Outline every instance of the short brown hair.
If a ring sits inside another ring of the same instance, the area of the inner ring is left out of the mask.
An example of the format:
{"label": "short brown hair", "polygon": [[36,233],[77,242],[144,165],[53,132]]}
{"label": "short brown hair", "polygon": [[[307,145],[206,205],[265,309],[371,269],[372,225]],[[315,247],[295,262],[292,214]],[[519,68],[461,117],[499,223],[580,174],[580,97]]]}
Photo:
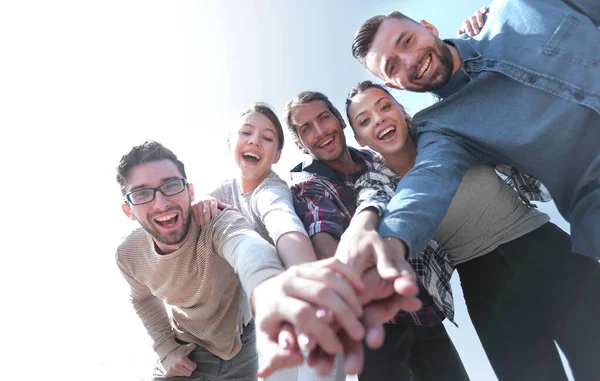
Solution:
{"label": "short brown hair", "polygon": [[276,129],[278,141],[278,150],[281,151],[283,147],[284,143],[284,138],[282,125],[279,119],[274,111],[271,106],[266,103],[258,102],[253,104],[250,108],[241,113],[240,118],[252,112],[257,112],[262,114],[270,120]]}
{"label": "short brown hair", "polygon": [[160,143],[152,140],[148,140],[143,143],[132,148],[127,154],[123,155],[117,167],[117,181],[121,187],[122,194],[125,195],[126,189],[127,175],[132,168],[143,163],[162,160],[169,160],[173,162],[183,177],[186,178],[184,164],[179,160],[175,154]]}
{"label": "short brown hair", "polygon": [[388,19],[392,18],[400,20],[408,19],[414,22],[412,19],[400,12],[396,11],[386,15],[379,15],[372,17],[366,21],[360,26],[355,35],[352,44],[352,55],[365,67],[365,58],[380,27],[382,22]]}
{"label": "short brown hair", "polygon": [[291,100],[286,103],[284,114],[287,126],[294,139],[299,140],[297,129],[298,126],[295,126],[292,121],[292,113],[297,107],[314,101],[323,101],[329,110],[339,122],[341,126],[345,125],[341,114],[337,108],[333,105],[327,96],[322,93],[314,91],[303,91],[298,94]]}
{"label": "short brown hair", "polygon": [[[349,122],[350,126],[355,134],[357,134],[353,126],[353,122],[350,117],[349,112],[349,107],[352,102],[352,99],[357,95],[366,91],[371,88],[376,88],[381,90],[385,92],[399,105],[401,104],[390,93],[388,89],[381,85],[373,82],[369,80],[365,80],[352,87],[349,92],[346,99],[345,106],[346,115]],[[412,131],[412,118],[407,115],[405,119],[409,131]]]}

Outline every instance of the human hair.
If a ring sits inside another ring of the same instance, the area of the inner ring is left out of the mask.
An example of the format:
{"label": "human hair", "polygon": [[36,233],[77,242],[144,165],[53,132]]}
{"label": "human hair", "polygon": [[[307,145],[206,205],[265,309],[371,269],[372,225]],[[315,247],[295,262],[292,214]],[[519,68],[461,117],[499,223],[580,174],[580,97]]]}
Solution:
{"label": "human hair", "polygon": [[241,113],[240,118],[252,112],[256,112],[260,113],[269,119],[272,123],[275,126],[278,140],[278,151],[282,150],[284,143],[284,137],[282,125],[280,121],[272,107],[266,103],[260,102],[255,103],[249,108]]}
{"label": "human hair", "polygon": [[414,22],[412,19],[400,12],[396,11],[386,15],[378,15],[370,18],[361,25],[355,35],[352,44],[352,56],[357,59],[361,65],[365,66],[365,58],[382,23],[384,21],[392,18],[400,20],[408,19]]}
{"label": "human hair", "polygon": [[[352,87],[349,92],[346,99],[345,106],[346,115],[349,122],[350,126],[356,135],[356,132],[353,125],[353,121],[350,117],[349,112],[349,107],[352,102],[352,99],[357,95],[364,92],[369,89],[374,88],[380,89],[385,92],[399,105],[401,104],[390,93],[385,87],[379,84],[373,82],[369,80],[365,80]],[[405,119],[407,126],[408,130],[412,132],[412,118],[407,114]]]}
{"label": "human hair", "polygon": [[294,139],[299,140],[297,129],[298,126],[294,125],[292,121],[292,116],[293,112],[297,107],[315,101],[323,101],[329,110],[339,122],[340,126],[345,125],[341,114],[337,108],[333,105],[327,96],[322,93],[314,91],[303,91],[298,94],[291,100],[286,103],[284,114],[287,126]]}
{"label": "human hair", "polygon": [[128,153],[122,156],[117,167],[117,181],[121,187],[122,194],[125,195],[127,176],[131,169],[138,165],[149,162],[163,160],[169,160],[173,162],[183,177],[186,178],[184,165],[173,152],[160,143],[152,140],[147,140],[141,144],[132,148]]}

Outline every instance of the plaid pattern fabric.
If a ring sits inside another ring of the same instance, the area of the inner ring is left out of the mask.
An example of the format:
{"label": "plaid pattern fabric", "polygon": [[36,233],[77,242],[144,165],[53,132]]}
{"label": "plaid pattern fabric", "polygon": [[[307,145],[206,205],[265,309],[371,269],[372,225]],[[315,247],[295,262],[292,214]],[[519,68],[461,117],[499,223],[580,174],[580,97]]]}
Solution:
{"label": "plaid pattern fabric", "polygon": [[[454,269],[450,262],[446,253],[435,240],[431,240],[424,250],[415,258],[408,259],[417,275],[420,282],[431,297],[433,303],[450,321],[454,322],[454,307],[450,281]],[[356,183],[357,199],[357,212],[369,207],[375,207],[381,215],[394,194],[397,186],[401,178],[386,167],[377,163],[372,170],[360,177]],[[402,312],[391,321],[395,323],[402,323],[408,318],[404,315],[413,315]],[[419,318],[410,316],[414,320]]]}
{"label": "plaid pattern fabric", "polygon": [[504,179],[506,183],[514,189],[525,204],[531,207],[537,207],[531,203],[531,201],[548,202],[552,200],[550,194],[543,184],[536,178],[521,172],[517,168],[506,165],[495,165],[495,168],[500,177]]}
{"label": "plaid pattern fabric", "polygon": [[369,151],[360,151],[349,147],[353,161],[361,164],[361,170],[357,173],[350,175],[334,170],[326,165],[310,157],[293,169],[291,173],[292,184],[291,189],[293,196],[295,210],[310,237],[322,232],[328,233],[339,240],[342,234],[348,227],[356,208],[356,196],[354,188],[355,181],[365,173],[373,168],[373,154]]}
{"label": "plaid pattern fabric", "polygon": [[[348,148],[354,161],[361,164],[362,168],[358,173],[348,175],[332,169],[319,161],[309,158],[291,171],[292,184],[291,188],[294,198],[294,206],[310,237],[321,232],[326,232],[339,239],[348,226],[352,217],[355,213],[357,203],[355,189],[355,182],[367,172],[374,170],[374,155],[370,152]],[[420,297],[424,305],[418,312],[409,313],[401,312],[390,321],[395,324],[430,325],[438,324],[446,316],[453,319],[452,302],[450,302],[450,312],[441,312],[445,303],[440,303],[440,308],[428,294],[426,288],[419,284],[421,290]],[[420,280],[434,282],[440,278],[441,271],[427,271],[426,267],[431,263],[439,263],[443,258],[435,249],[430,252],[429,262],[424,262],[415,268]]]}
{"label": "plaid pattern fabric", "polygon": [[[417,258],[413,258],[408,260],[418,277],[420,284],[424,287],[427,292],[428,300],[421,296],[423,304],[422,310],[428,310],[434,313],[436,316],[424,316],[420,314],[401,312],[390,321],[397,324],[406,323],[406,319],[411,319],[419,325],[431,325],[435,320],[440,321],[445,317],[455,324],[454,319],[454,304],[450,281],[454,269],[450,262],[446,253],[436,241],[432,240],[420,254]],[[436,308],[426,308],[426,306],[434,304]]]}

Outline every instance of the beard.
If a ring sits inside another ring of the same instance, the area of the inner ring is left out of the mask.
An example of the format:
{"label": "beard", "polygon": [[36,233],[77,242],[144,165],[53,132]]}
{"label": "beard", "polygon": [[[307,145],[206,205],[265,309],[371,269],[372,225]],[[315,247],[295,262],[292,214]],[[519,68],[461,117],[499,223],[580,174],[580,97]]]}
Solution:
{"label": "beard", "polygon": [[[431,76],[429,81],[424,84],[417,84],[414,86],[406,86],[404,89],[415,92],[428,92],[437,90],[443,87],[451,78],[453,70],[453,57],[451,52],[446,43],[441,40],[436,38],[434,47],[431,50],[432,60],[436,58],[438,63],[437,70]],[[418,67],[415,67],[412,73],[413,79]]]}
{"label": "beard", "polygon": [[[182,209],[178,209],[178,218],[184,218],[183,222],[178,230],[167,233],[162,233],[157,229],[153,227],[151,222],[143,222],[138,219],[139,223],[146,232],[152,236],[154,240],[162,244],[171,246],[180,244],[186,237],[190,227],[192,217],[191,213],[184,214]],[[149,217],[148,221],[152,221],[154,217],[148,216]]]}

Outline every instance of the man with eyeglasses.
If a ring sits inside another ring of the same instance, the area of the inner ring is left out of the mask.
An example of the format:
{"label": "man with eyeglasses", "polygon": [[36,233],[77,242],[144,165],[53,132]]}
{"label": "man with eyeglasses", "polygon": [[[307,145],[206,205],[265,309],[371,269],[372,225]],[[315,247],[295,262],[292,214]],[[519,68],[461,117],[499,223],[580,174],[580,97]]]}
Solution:
{"label": "man with eyeglasses", "polygon": [[[183,163],[173,153],[158,142],[148,141],[132,149],[119,161],[117,179],[124,197],[122,208],[127,217],[138,221],[141,227],[128,235],[118,247],[116,255],[117,265],[130,287],[130,298],[136,312],[150,335],[159,358],[154,374],[154,380],[178,379],[182,376],[195,380],[255,380],[258,367],[252,309],[255,313],[258,327],[272,325],[275,333],[284,320],[319,339],[318,343],[331,346],[335,335],[328,323],[318,320],[317,308],[324,307],[345,319],[347,324],[359,324],[357,316],[360,305],[350,285],[333,274],[344,272],[344,265],[334,261],[307,264],[299,270],[285,272],[274,247],[260,237],[239,212],[231,208],[223,210],[202,229],[194,223],[191,212],[191,203],[194,198],[194,186],[187,181]],[[314,307],[308,302],[316,302],[315,295],[323,296]]]}

